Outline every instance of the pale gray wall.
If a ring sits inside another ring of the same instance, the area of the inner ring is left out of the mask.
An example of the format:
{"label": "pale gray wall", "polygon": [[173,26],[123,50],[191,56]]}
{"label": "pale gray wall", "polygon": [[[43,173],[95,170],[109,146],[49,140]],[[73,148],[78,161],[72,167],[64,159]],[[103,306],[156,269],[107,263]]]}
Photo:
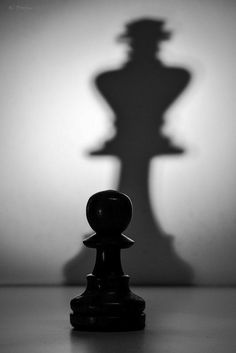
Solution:
{"label": "pale gray wall", "polygon": [[[97,73],[120,67],[126,56],[126,45],[118,44],[115,39],[123,30],[124,24],[132,19],[147,16],[166,19],[167,25],[173,32],[173,39],[163,45],[162,60],[170,65],[183,66],[192,72],[192,81],[185,93],[166,114],[166,133],[179,143],[184,145],[188,152],[183,157],[154,159],[151,166],[150,191],[153,211],[165,231],[173,236],[175,250],[194,270],[196,284],[235,284],[236,273],[235,204],[236,177],[235,168],[236,129],[235,116],[235,57],[236,5],[234,1],[213,0],[117,1],[19,1],[2,1],[0,19],[0,66],[1,70],[0,83],[0,170],[0,283],[62,283],[64,265],[77,256],[81,243],[82,236],[90,231],[85,218],[85,205],[89,196],[99,190],[116,188],[120,161],[112,158],[93,158],[86,156],[86,151],[95,149],[114,133],[112,113],[93,87],[92,80]],[[155,270],[148,275],[151,282],[155,281]]]}

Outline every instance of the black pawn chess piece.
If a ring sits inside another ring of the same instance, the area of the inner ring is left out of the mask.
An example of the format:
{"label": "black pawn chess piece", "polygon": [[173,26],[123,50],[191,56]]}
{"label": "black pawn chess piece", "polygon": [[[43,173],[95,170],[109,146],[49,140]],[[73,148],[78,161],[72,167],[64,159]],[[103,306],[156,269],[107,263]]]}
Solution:
{"label": "black pawn chess piece", "polygon": [[87,218],[90,225],[96,233],[90,236],[83,241],[84,245],[97,250],[95,265],[93,272],[87,275],[87,289],[80,295],[71,300],[71,306],[72,312],[70,316],[71,325],[77,330],[96,331],[117,331],[140,330],[144,328],[145,324],[145,301],[140,297],[134,294],[129,287],[129,276],[124,274],[121,264],[120,255],[120,249],[126,249],[133,245],[134,241],[129,238],[122,233],[128,225],[132,216],[132,204],[128,196],[122,193],[111,190],[95,193],[88,201],[86,211]]}

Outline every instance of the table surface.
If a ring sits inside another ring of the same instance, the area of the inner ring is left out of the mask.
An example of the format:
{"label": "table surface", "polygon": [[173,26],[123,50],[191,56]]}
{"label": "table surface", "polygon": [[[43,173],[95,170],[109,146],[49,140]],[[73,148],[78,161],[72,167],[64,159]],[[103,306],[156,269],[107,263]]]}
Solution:
{"label": "table surface", "polygon": [[69,322],[69,300],[82,292],[82,288],[76,287],[1,287],[0,292],[0,353],[7,353],[85,353],[121,353],[152,353],[219,353],[236,353],[236,289],[231,288],[188,288],[136,287],[132,288],[135,293],[142,296],[145,300],[147,305],[146,311],[147,317],[146,327],[144,331],[107,333],[99,332],[76,332],[71,329]]}

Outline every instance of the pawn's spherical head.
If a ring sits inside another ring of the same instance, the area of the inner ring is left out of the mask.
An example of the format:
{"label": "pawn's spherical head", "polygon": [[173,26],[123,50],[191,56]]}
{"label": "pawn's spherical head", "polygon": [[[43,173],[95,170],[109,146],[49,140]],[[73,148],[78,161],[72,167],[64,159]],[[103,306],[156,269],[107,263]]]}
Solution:
{"label": "pawn's spherical head", "polygon": [[132,215],[132,204],[130,198],[126,195],[122,193],[112,190],[105,190],[97,193],[90,197],[87,204],[86,213],[88,221],[91,227],[97,232],[107,234],[111,232],[115,232],[120,233],[125,230],[129,223],[131,219]]}

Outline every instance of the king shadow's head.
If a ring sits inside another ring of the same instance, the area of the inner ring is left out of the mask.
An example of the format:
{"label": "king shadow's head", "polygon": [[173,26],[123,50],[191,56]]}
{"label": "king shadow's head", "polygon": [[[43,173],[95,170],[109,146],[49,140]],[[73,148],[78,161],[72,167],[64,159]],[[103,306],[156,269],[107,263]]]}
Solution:
{"label": "king shadow's head", "polygon": [[158,52],[161,42],[171,39],[171,32],[165,29],[165,20],[157,20],[148,18],[144,18],[128,22],[125,28],[125,32],[118,37],[119,42],[125,42],[129,44],[131,50],[130,55],[133,56],[151,57],[155,57],[156,52]]}

